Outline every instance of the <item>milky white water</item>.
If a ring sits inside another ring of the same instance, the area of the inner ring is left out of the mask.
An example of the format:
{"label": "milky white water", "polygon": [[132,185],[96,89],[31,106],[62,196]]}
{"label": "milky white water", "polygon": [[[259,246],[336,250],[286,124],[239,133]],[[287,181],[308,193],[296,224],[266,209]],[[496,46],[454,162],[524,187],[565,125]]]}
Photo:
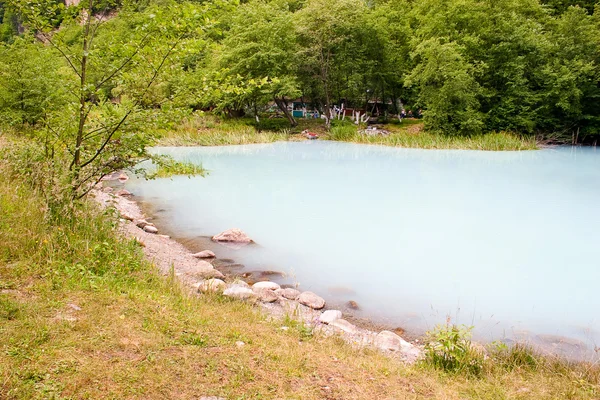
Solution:
{"label": "milky white water", "polygon": [[180,237],[210,236],[235,226],[242,229],[259,244],[237,251],[216,245],[217,257],[235,258],[249,269],[281,270],[289,274],[287,281],[322,295],[330,304],[342,305],[350,299],[359,303],[362,316],[420,333],[451,317],[452,322],[476,326],[477,337],[492,340],[521,337],[556,339],[538,335],[559,335],[585,342],[590,350],[600,341],[600,153],[593,148],[559,148],[522,152],[494,152],[406,149],[317,141],[253,145],[193,148],[156,148],[158,152],[201,164],[211,172],[207,177],[178,177],[151,181],[131,180],[127,187],[145,201],[162,210],[161,221]]}

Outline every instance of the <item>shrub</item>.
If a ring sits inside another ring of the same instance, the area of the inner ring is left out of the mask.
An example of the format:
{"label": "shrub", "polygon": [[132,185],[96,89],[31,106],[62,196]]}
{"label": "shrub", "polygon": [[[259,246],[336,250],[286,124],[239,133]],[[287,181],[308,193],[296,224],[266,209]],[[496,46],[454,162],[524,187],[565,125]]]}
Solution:
{"label": "shrub", "polygon": [[452,373],[463,373],[476,376],[480,375],[483,369],[483,363],[484,359],[482,354],[473,348],[470,340],[472,327],[449,325],[439,326],[433,331],[428,332],[426,336],[427,342],[425,348],[425,362],[439,369]]}

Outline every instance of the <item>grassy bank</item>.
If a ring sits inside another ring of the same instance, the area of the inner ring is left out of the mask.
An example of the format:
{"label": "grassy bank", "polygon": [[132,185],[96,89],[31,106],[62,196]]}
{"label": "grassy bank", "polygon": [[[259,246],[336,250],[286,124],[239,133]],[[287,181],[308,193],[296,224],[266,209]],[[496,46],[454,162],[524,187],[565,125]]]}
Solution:
{"label": "grassy bank", "polygon": [[370,136],[363,133],[353,125],[346,124],[332,127],[331,132],[327,137],[331,140],[351,142],[355,143],[385,145],[395,147],[430,149],[455,149],[497,151],[534,150],[538,148],[535,138],[525,137],[505,132],[484,134],[471,136],[449,136],[436,134],[424,131],[422,125],[419,120],[406,120],[401,124],[389,124],[382,127],[391,133],[386,136]]}
{"label": "grassy bank", "polygon": [[218,296],[192,296],[180,287],[174,277],[159,276],[152,265],[144,260],[138,242],[121,238],[115,231],[114,215],[101,213],[89,204],[76,209],[74,218],[60,217],[51,221],[40,196],[4,165],[0,176],[0,399],[77,399],[82,398],[155,399],[196,399],[204,395],[216,395],[231,399],[592,399],[600,396],[598,368],[584,364],[570,365],[562,361],[533,356],[530,352],[518,349],[495,352],[485,361],[477,355],[477,373],[445,372],[435,367],[435,362],[406,366],[375,351],[353,349],[340,339],[323,337],[292,321],[272,322],[250,305]]}
{"label": "grassy bank", "polygon": [[370,136],[360,133],[360,129],[348,121],[334,121],[331,130],[327,131],[322,120],[298,119],[299,125],[291,129],[285,119],[262,119],[260,125],[250,118],[226,119],[203,113],[190,117],[170,130],[162,130],[156,145],[169,146],[201,146],[232,145],[305,140],[300,133],[305,129],[318,133],[321,139],[367,144],[373,144],[397,147],[431,149],[460,149],[496,151],[533,150],[538,148],[535,138],[521,136],[505,132],[468,136],[446,136],[423,131],[422,120],[406,119],[401,123],[393,121],[382,126],[391,133],[387,136]]}

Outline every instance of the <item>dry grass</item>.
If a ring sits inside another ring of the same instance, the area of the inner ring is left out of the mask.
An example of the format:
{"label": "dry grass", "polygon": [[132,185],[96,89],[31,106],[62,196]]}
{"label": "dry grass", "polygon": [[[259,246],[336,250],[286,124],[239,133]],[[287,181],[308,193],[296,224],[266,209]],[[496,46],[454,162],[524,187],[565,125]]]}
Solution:
{"label": "dry grass", "polygon": [[425,365],[405,366],[374,351],[353,349],[339,339],[308,335],[304,327],[288,322],[288,330],[281,330],[283,323],[270,321],[250,305],[217,296],[192,296],[181,289],[173,279],[156,275],[154,267],[143,261],[137,243],[118,238],[110,224],[111,219],[88,207],[82,207],[76,220],[48,222],[41,199],[26,186],[7,177],[6,171],[0,171],[0,357],[0,399],[196,399],[204,395],[222,396],[227,399],[579,399],[594,399],[599,397],[597,370],[584,365],[568,366],[563,363],[538,363],[533,366],[517,357],[487,365],[480,379],[445,374]]}

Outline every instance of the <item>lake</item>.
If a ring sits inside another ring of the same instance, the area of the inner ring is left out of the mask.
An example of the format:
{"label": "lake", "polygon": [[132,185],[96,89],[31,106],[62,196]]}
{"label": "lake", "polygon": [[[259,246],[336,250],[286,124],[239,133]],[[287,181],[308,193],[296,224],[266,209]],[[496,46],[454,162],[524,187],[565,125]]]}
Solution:
{"label": "lake", "polygon": [[450,319],[454,323],[475,326],[475,337],[481,340],[511,340],[527,338],[564,352],[593,349],[600,341],[600,256],[600,155],[595,148],[560,147],[526,152],[495,152],[405,149],[321,141],[308,141],[236,146],[153,149],[157,152],[200,164],[210,171],[208,177],[130,180],[126,187],[155,210],[160,226],[198,251],[204,248],[205,238],[234,227],[244,230],[258,244],[238,250],[211,244],[218,256],[244,264],[246,270],[273,270],[285,272],[287,277],[280,280],[320,294],[333,306],[344,308],[346,301],[355,301],[361,309],[353,314],[392,327],[399,327],[418,334]]}

